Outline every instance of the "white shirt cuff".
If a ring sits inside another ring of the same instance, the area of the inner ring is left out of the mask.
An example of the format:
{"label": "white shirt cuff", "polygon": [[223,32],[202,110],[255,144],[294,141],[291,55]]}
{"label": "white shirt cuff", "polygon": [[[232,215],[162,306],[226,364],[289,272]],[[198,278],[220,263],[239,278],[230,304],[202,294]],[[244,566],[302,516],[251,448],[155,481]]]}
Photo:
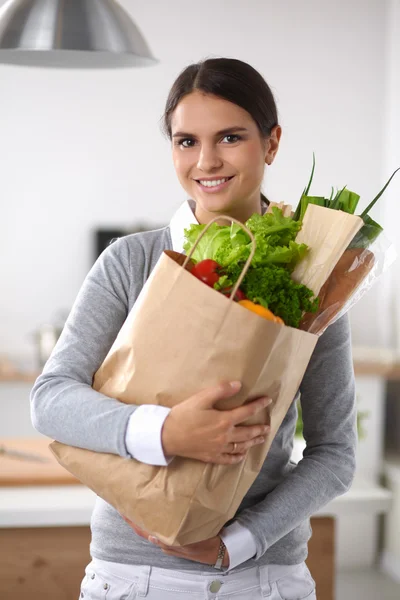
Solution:
{"label": "white shirt cuff", "polygon": [[164,423],[171,409],[160,405],[149,405],[145,404],[139,406],[130,417],[127,428],[125,438],[126,448],[131,457],[141,462],[157,466],[168,466],[174,457],[165,457],[162,445],[162,439],[161,434]]}
{"label": "white shirt cuff", "polygon": [[228,571],[254,557],[257,551],[256,544],[253,534],[248,529],[237,522],[235,522],[230,525],[222,529],[219,535],[224,542],[228,551],[230,560]]}

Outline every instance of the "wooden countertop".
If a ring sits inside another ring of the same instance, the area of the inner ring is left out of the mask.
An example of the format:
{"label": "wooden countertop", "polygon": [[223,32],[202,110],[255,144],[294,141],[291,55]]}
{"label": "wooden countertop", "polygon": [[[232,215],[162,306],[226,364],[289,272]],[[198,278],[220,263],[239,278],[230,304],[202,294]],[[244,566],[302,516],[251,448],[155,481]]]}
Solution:
{"label": "wooden countertop", "polygon": [[48,447],[52,440],[46,438],[42,439],[32,438],[24,439],[0,438],[0,445],[9,449],[38,455],[46,459],[46,462],[42,462],[13,457],[6,455],[0,454],[0,486],[15,486],[68,485],[80,483],[77,479],[62,467],[59,464],[51,452]]}
{"label": "wooden countertop", "polygon": [[[400,359],[392,362],[383,360],[383,361],[368,358],[366,359],[355,359],[353,363],[356,376],[371,376],[382,377],[388,380],[400,380]],[[2,374],[0,371],[0,383],[22,383],[33,384],[40,373],[22,373]]]}
{"label": "wooden countertop", "polygon": [[29,383],[33,384],[40,373],[38,372],[8,372],[2,373],[0,370],[0,383]]}
{"label": "wooden countertop", "polygon": [[354,370],[356,376],[364,376],[381,377],[387,380],[400,380],[400,362],[388,363],[377,362],[370,360],[364,361],[354,361]]}
{"label": "wooden countertop", "polygon": [[[24,527],[83,525],[89,524],[91,515],[96,499],[96,494],[84,485],[61,485],[11,486],[1,488],[0,499],[0,528]],[[337,517],[341,516],[383,514],[390,508],[392,501],[392,492],[376,484],[360,480],[356,478],[350,490],[341,496],[337,497],[319,511],[312,516],[317,517]]]}

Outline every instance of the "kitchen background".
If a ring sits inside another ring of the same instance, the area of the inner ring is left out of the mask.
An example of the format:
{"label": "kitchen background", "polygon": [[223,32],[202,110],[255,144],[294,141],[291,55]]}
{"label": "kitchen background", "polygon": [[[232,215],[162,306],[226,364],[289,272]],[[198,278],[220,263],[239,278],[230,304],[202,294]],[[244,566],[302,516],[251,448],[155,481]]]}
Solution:
{"label": "kitchen background", "polygon": [[[101,229],[129,232],[141,227],[152,228],[166,224],[185,197],[173,170],[168,141],[161,135],[160,122],[167,93],[177,74],[189,63],[210,56],[230,56],[247,61],[263,74],[276,96],[283,133],[280,151],[265,180],[264,191],[271,200],[295,204],[309,178],[313,151],[317,157],[312,193],[329,195],[331,187],[347,186],[361,195],[359,209],[365,208],[400,162],[400,0],[314,0],[275,2],[268,0],[204,0],[200,3],[123,0],[119,1],[140,28],[159,62],[148,68],[113,70],[50,70],[0,65],[0,224],[0,282],[0,439],[41,438],[30,425],[28,400],[32,376],[41,366],[38,350],[38,332],[49,331],[50,338],[41,337],[44,353],[52,346],[52,328],[61,326],[97,253],[96,232]],[[400,268],[399,259],[351,313],[358,399],[364,435],[359,444],[359,468],[353,492],[330,509],[336,520],[337,600],[368,597],[361,586],[386,590],[370,597],[399,598],[400,564],[400,395],[397,384],[400,349],[400,303],[398,299]],[[50,526],[40,499],[27,518],[19,495],[21,517],[7,508],[17,502],[11,488],[0,488],[0,528]],[[400,173],[375,207],[372,216],[380,223],[399,252],[400,188]],[[85,523],[86,514],[74,511],[71,491],[70,526]]]}

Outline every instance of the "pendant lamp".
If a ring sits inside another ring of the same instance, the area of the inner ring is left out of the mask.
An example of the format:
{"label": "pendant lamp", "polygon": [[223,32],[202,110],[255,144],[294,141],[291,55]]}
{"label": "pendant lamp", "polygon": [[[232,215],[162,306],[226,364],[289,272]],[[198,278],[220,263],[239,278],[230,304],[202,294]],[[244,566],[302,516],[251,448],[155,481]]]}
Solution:
{"label": "pendant lamp", "polygon": [[128,13],[114,0],[7,0],[0,8],[0,64],[64,68],[112,68],[146,66],[156,63],[144,38]]}

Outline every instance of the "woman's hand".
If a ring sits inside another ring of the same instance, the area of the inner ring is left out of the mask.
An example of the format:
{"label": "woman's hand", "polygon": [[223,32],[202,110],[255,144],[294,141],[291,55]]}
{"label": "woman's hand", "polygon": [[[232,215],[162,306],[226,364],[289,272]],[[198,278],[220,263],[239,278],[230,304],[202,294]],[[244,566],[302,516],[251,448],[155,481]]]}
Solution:
{"label": "woman's hand", "polygon": [[[273,401],[269,398],[260,398],[240,407],[229,410],[220,410],[213,408],[217,401],[234,396],[239,391],[241,386],[240,382],[232,382],[223,384],[203,390],[187,400],[176,405],[172,408],[164,423],[162,431],[162,443],[165,456],[178,456],[195,459],[206,463],[223,464],[232,464],[239,463],[245,456],[248,449],[253,446],[264,442],[270,427],[264,424],[239,426],[241,423],[265,408]],[[236,443],[235,452],[232,453],[234,443]]]}
{"label": "woman's hand", "polygon": [[[138,535],[156,545],[167,555],[174,556],[188,560],[214,566],[217,560],[221,537],[217,536],[204,541],[184,546],[179,546],[175,547],[166,545],[142,530],[131,521],[125,517],[122,517],[132,528]],[[223,563],[222,563],[224,567],[229,567],[229,554],[226,548]]]}

